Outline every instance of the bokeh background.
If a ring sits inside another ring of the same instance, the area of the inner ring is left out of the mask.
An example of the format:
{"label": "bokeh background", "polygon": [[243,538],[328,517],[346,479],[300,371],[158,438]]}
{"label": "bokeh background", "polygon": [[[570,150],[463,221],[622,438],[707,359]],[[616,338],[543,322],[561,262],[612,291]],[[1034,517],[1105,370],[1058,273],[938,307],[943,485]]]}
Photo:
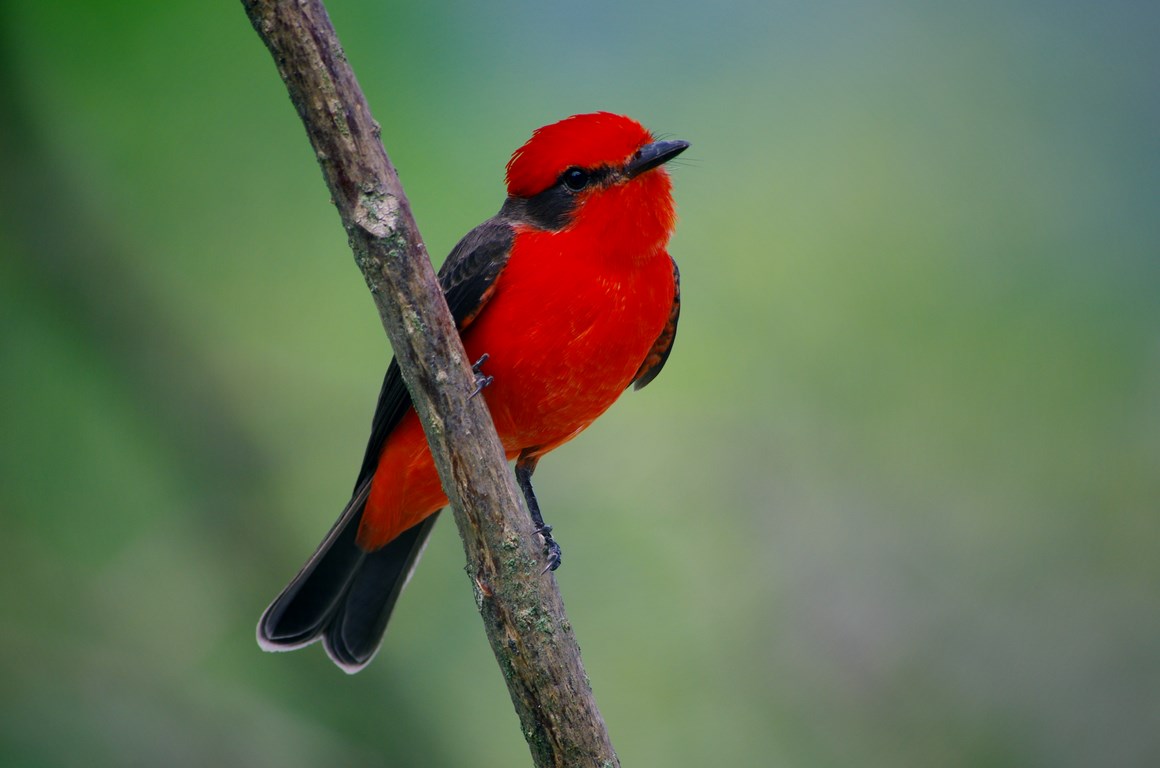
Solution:
{"label": "bokeh background", "polygon": [[[671,249],[682,266],[684,305],[679,341],[662,377],[540,465],[538,491],[568,556],[558,575],[600,705],[625,766],[1143,766],[1160,764],[1160,17],[1154,2],[1023,2],[397,3],[332,0],[328,4],[436,260],[502,203],[504,161],[535,127],[579,111],[614,109],[693,145],[673,170],[681,221]],[[519,766],[531,762],[476,614],[454,525],[444,518],[372,667],[353,679],[335,670],[317,648],[289,655],[260,654],[252,636],[257,615],[313,548],[343,504],[360,460],[388,348],[300,125],[271,61],[236,2],[7,0],[0,9],[0,758],[2,766]]]}

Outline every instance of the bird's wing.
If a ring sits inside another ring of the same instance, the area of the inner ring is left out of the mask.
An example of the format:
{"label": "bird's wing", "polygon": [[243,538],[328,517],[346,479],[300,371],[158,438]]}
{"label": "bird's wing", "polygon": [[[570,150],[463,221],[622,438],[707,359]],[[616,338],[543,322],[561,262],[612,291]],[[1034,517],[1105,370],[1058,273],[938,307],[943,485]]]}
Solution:
{"label": "bird's wing", "polygon": [[461,334],[480,312],[493,292],[499,275],[508,262],[514,240],[515,232],[511,224],[503,220],[493,218],[472,230],[457,244],[439,270],[439,281],[458,330]]}
{"label": "bird's wing", "polygon": [[[438,277],[446,301],[460,334],[475,319],[494,291],[497,279],[509,259],[515,232],[511,224],[499,219],[490,219],[469,232],[454,248],[439,270]],[[403,382],[397,361],[392,359],[386,371],[372,423],[372,429],[355,489],[374,474],[386,439],[411,406],[410,395]]]}
{"label": "bird's wing", "polygon": [[680,311],[680,275],[676,262],[672,261],[674,285],[674,297],[668,320],[661,333],[647,355],[633,379],[634,390],[639,390],[651,382],[660,372],[666,362],[672,348],[676,334]]}

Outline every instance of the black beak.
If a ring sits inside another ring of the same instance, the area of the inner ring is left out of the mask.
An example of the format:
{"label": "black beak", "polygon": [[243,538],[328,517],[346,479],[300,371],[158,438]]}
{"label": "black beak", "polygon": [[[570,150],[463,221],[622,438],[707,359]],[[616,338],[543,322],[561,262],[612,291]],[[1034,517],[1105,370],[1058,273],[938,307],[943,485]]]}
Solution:
{"label": "black beak", "polygon": [[625,167],[625,175],[629,178],[635,177],[667,162],[678,155],[690,146],[688,142],[678,140],[676,141],[657,141],[641,147]]}

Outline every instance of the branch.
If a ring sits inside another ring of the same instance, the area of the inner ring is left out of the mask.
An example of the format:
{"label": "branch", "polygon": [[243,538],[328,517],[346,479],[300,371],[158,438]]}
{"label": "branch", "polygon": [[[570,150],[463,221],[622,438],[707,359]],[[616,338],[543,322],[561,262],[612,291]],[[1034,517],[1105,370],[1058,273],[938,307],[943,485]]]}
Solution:
{"label": "branch", "polygon": [[619,766],[582,665],[579,649],[552,574],[542,575],[531,522],[520,506],[512,475],[483,398],[471,398],[475,380],[396,173],[380,141],[380,133],[320,0],[242,0],[250,21],[271,52],[313,146],[356,259],[370,289],[422,423],[465,548],[467,567],[488,635],[537,766]]}

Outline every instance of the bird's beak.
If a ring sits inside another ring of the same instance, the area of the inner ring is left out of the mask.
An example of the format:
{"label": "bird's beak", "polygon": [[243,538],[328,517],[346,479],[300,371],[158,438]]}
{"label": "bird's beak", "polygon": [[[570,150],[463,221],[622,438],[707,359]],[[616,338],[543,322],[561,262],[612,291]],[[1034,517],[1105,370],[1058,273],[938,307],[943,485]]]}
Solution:
{"label": "bird's beak", "polygon": [[663,164],[674,158],[690,146],[686,141],[676,140],[678,141],[659,141],[647,144],[639,149],[626,165],[625,170],[626,177],[631,179]]}

